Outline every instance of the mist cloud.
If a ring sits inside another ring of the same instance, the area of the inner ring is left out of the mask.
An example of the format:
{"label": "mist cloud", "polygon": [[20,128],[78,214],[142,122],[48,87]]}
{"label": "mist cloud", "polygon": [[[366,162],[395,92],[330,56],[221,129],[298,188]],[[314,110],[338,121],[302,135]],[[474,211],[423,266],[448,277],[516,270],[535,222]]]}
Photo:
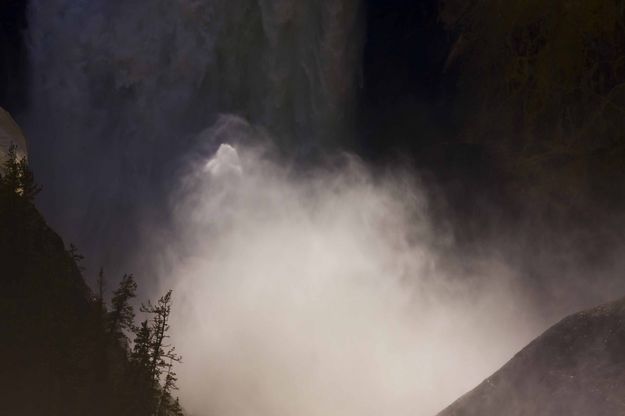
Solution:
{"label": "mist cloud", "polygon": [[437,234],[427,219],[428,202],[408,174],[373,175],[357,158],[345,154],[339,163],[297,174],[263,148],[244,144],[252,129],[239,118],[225,117],[203,135],[205,142],[228,139],[211,157],[194,157],[172,197],[173,230],[159,260],[163,265],[162,287],[174,289],[173,342],[185,359],[179,370],[182,400],[192,414],[237,415],[432,415],[486,377],[532,337],[541,324],[521,311],[530,309],[505,265],[477,260],[468,269],[439,249],[450,244],[448,236]]}

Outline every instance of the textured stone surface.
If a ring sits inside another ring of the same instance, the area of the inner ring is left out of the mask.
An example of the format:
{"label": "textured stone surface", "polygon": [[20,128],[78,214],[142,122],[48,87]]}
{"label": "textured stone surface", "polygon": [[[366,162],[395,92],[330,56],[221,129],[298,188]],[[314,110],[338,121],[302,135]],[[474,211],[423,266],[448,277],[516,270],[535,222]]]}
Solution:
{"label": "textured stone surface", "polygon": [[13,144],[17,146],[17,154],[19,158],[26,157],[27,155],[27,144],[25,136],[20,128],[8,112],[1,108],[0,109],[0,161],[3,163],[6,157],[9,147]]}
{"label": "textured stone surface", "polygon": [[591,415],[598,416],[625,415],[625,298],[621,300],[572,315],[555,325],[528,345],[503,367],[477,387],[440,413],[439,416],[562,416]]}

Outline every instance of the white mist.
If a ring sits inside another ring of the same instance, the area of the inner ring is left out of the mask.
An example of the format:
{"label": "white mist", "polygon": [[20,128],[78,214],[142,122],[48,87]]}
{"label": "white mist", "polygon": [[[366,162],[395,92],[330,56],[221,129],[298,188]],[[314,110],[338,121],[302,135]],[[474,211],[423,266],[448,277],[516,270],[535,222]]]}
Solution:
{"label": "white mist", "polygon": [[[468,275],[455,259],[440,255],[435,248],[447,239],[435,234],[427,218],[427,203],[416,184],[400,174],[374,178],[360,162],[346,156],[343,166],[296,176],[286,167],[273,162],[256,148],[223,144],[211,159],[196,162],[174,196],[175,231],[168,237],[161,261],[166,263],[167,276],[162,278],[162,287],[174,289],[173,342],[184,357],[179,369],[181,399],[192,415],[244,416],[249,415],[302,416],[433,415],[494,371],[536,334],[538,325],[523,313],[529,305],[514,285],[510,271],[498,264],[476,261]],[[214,137],[217,128],[206,133]]]}

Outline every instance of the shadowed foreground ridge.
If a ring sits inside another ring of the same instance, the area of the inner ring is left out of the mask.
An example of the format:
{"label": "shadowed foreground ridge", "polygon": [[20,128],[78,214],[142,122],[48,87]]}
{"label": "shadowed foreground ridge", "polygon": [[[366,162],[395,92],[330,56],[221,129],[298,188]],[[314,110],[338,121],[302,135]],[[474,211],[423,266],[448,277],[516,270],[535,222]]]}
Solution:
{"label": "shadowed foreground ridge", "polygon": [[437,416],[492,416],[496,415],[519,416],[529,415],[536,416],[578,415],[613,416],[625,414],[625,297],[621,300],[571,315],[552,327],[528,345],[503,367],[473,390],[462,397]]}
{"label": "shadowed foreground ridge", "polygon": [[138,325],[134,322],[135,314],[131,301],[136,297],[137,286],[132,275],[124,275],[118,289],[114,290],[109,303],[104,296],[105,274],[100,271],[98,292],[92,292],[83,279],[80,263],[82,257],[72,244],[67,250],[62,240],[46,223],[32,203],[39,189],[24,157],[18,158],[18,148],[10,144],[5,162],[0,165],[0,355],[5,358],[0,368],[0,415],[38,416],[42,415],[57,416],[182,416],[182,408],[174,394],[177,378],[172,366],[182,359],[168,342],[169,316],[171,309],[171,290],[154,303],[143,304],[140,310],[145,319]]}

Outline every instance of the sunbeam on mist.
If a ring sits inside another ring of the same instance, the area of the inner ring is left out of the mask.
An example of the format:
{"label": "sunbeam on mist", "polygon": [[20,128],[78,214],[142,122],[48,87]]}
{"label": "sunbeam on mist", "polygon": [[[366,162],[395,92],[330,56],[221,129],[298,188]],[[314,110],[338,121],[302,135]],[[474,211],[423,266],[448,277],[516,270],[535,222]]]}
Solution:
{"label": "sunbeam on mist", "polygon": [[[535,334],[536,323],[522,315],[526,300],[515,292],[510,271],[501,265],[485,262],[474,275],[457,275],[454,260],[437,254],[434,242],[439,240],[427,219],[427,202],[414,183],[399,174],[376,178],[357,159],[346,156],[341,168],[321,169],[297,176],[253,147],[222,144],[211,159],[195,163],[174,194],[175,234],[167,239],[168,276],[161,281],[176,292],[175,313],[172,319],[173,341],[184,358],[179,374],[182,399],[193,415],[275,415],[279,416],[432,415],[487,376]],[[213,141],[224,126],[206,132]],[[226,129],[233,121],[222,119]]]}

